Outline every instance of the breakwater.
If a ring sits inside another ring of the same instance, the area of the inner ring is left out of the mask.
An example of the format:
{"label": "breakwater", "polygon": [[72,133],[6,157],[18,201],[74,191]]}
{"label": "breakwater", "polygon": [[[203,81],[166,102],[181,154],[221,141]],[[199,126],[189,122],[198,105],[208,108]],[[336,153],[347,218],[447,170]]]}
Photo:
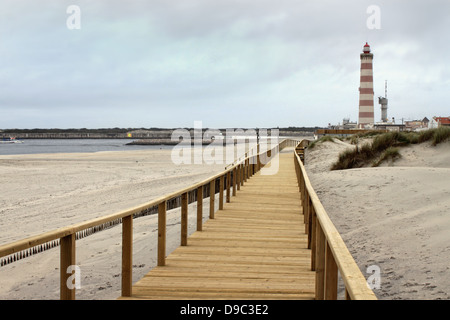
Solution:
{"label": "breakwater", "polygon": [[[18,139],[131,139],[138,139],[153,140],[151,141],[146,141],[146,144],[159,140],[167,144],[177,144],[177,141],[172,141],[172,135],[176,129],[135,130],[126,131],[122,129],[118,130],[79,130],[69,131],[71,130],[62,130],[50,129],[46,131],[45,129],[40,129],[38,130],[0,130],[0,139],[14,137]],[[295,137],[312,136],[314,132],[313,130],[285,130],[279,129],[279,136]],[[228,129],[216,129],[215,132],[218,132],[225,137]],[[191,137],[194,137],[194,129],[186,129],[186,131],[190,133]],[[202,135],[209,129],[203,129]],[[207,141],[211,139],[203,139]]]}

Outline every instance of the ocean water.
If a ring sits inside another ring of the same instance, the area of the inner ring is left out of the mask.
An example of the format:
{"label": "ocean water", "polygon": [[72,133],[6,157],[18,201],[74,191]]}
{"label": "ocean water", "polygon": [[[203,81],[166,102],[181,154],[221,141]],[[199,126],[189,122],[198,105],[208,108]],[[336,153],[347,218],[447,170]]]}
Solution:
{"label": "ocean water", "polygon": [[51,153],[87,153],[103,151],[124,151],[129,150],[170,149],[174,146],[163,145],[159,146],[151,145],[125,145],[128,143],[133,141],[133,139],[23,139],[23,143],[11,144],[0,144],[0,155],[13,155],[28,154]]}

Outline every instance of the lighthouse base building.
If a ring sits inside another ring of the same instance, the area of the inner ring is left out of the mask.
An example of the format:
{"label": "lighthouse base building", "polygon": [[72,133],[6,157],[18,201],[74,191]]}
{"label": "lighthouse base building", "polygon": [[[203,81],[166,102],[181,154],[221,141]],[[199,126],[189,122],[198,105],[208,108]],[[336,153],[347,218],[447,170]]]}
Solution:
{"label": "lighthouse base building", "polygon": [[360,54],[361,64],[360,78],[359,99],[359,109],[358,128],[365,128],[373,126],[374,122],[374,101],[373,78],[373,55],[370,51],[370,46],[366,43],[363,49],[363,53]]}

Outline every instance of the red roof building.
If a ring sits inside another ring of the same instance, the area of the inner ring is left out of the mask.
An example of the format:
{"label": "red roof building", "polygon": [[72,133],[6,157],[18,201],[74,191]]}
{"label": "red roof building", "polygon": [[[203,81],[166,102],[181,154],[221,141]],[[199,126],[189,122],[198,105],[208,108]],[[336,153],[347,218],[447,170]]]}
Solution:
{"label": "red roof building", "polygon": [[433,117],[433,118],[438,124],[438,126],[450,126],[450,117]]}

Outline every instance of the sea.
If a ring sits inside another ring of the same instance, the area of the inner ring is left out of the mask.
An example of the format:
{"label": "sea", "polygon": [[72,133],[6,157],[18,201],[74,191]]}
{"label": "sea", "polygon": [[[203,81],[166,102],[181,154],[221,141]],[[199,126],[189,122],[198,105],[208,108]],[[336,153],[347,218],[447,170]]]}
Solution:
{"label": "sea", "polygon": [[127,145],[127,143],[132,142],[132,139],[23,139],[23,143],[7,144],[0,144],[0,155],[40,154],[45,153],[90,153],[102,151],[116,151],[139,150],[149,150],[170,149],[174,146],[166,145]]}

